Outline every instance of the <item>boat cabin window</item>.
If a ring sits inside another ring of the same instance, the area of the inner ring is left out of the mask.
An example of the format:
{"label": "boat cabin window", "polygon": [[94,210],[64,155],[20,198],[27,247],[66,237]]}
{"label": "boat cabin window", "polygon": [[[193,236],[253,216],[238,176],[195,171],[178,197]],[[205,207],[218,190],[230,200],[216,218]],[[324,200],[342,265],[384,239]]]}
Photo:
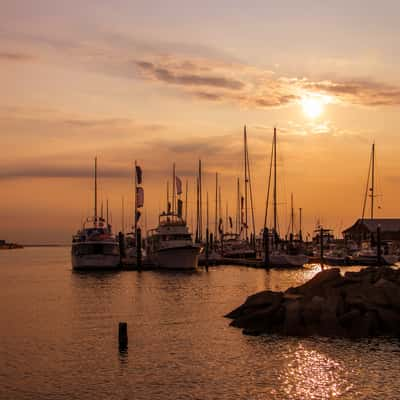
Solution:
{"label": "boat cabin window", "polygon": [[73,250],[75,255],[95,255],[99,254],[112,255],[118,254],[118,248],[119,247],[114,244],[108,244],[100,243],[92,244],[88,244],[84,243],[86,244],[80,244],[76,246],[75,246]]}

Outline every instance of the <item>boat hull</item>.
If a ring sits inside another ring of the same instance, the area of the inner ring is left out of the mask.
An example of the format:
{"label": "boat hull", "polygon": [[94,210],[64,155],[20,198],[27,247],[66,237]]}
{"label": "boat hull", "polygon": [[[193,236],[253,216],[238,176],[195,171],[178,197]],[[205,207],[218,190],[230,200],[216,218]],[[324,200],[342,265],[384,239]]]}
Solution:
{"label": "boat hull", "polygon": [[98,254],[94,255],[79,255],[81,256],[73,255],[71,257],[72,265],[73,269],[78,270],[95,270],[116,269],[120,268],[120,259],[119,255],[107,255]]}
{"label": "boat hull", "polygon": [[271,268],[302,268],[308,261],[308,257],[304,255],[298,255],[278,254],[271,254],[269,257],[269,263],[268,263]]}
{"label": "boat hull", "polygon": [[385,265],[393,265],[399,260],[397,256],[393,255],[381,255],[381,261],[379,264],[377,261],[377,257],[375,256],[365,256],[359,255],[361,256],[353,256],[351,260],[352,265],[371,266],[377,266],[378,264]]}
{"label": "boat hull", "polygon": [[197,269],[200,250],[198,247],[185,247],[175,248],[171,247],[173,248],[160,249],[152,255],[150,257],[151,261],[160,269],[180,270],[193,270]]}

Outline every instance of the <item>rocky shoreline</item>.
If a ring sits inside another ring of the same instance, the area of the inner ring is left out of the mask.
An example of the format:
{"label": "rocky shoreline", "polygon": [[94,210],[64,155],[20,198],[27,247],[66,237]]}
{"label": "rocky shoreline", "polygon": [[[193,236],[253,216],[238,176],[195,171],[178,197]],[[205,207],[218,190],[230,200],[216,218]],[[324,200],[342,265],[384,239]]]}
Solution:
{"label": "rocky shoreline", "polygon": [[292,336],[315,336],[360,338],[384,335],[393,336],[400,336],[400,270],[387,267],[370,267],[356,272],[346,272],[343,277],[338,268],[328,269],[320,272],[303,285],[290,288],[284,292],[263,291],[249,296],[243,304],[225,316],[233,320],[230,325],[242,329],[244,334],[254,335],[265,334],[276,334]]}

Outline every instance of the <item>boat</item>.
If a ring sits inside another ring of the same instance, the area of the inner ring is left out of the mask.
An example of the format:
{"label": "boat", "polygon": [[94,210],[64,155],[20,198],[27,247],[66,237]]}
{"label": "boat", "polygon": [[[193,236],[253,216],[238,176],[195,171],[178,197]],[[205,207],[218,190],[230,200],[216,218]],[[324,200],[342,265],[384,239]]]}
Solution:
{"label": "boat", "polygon": [[234,233],[223,233],[221,236],[221,255],[225,258],[256,258],[256,251],[252,248],[247,240],[241,239],[240,234]]}
{"label": "boat", "polygon": [[360,250],[350,257],[351,264],[356,265],[368,266],[389,265],[393,265],[399,261],[399,256],[395,254],[390,251],[388,244],[384,244],[381,248],[380,254],[378,256],[378,248],[375,246],[371,246],[371,243],[367,242],[363,242]]}
{"label": "boat", "polygon": [[87,218],[82,227],[73,237],[71,251],[71,259],[73,270],[89,270],[118,269],[120,266],[120,255],[119,244],[112,232],[111,225],[102,216],[98,216],[97,209],[97,158],[95,158],[95,183],[94,216]]}
{"label": "boat", "polygon": [[148,231],[146,241],[146,252],[149,262],[162,269],[187,270],[195,270],[198,266],[198,261],[201,247],[197,244],[194,244],[190,233],[186,223],[181,216],[172,212],[162,213],[159,217],[159,222],[157,228]]}
{"label": "boat", "polygon": [[[179,198],[182,192],[181,181],[175,174],[175,163],[173,166],[173,185],[172,208],[167,195],[167,204],[168,210],[159,215],[158,227],[147,232],[146,245],[146,255],[149,262],[157,267],[161,269],[186,270],[193,270],[197,269],[201,245],[193,242],[192,235],[189,231],[186,221],[182,216],[183,201]],[[176,195],[178,196],[177,207],[175,205]]]}
{"label": "boat", "polygon": [[[399,259],[398,255],[392,252],[391,243],[381,241],[377,231],[376,236],[371,233],[370,241],[362,241],[359,251],[357,251],[350,257],[352,265],[363,265],[367,266],[374,265],[394,265]],[[367,202],[367,197],[370,197],[370,221],[374,221],[374,200],[376,196],[375,191],[375,143],[373,143],[371,152],[367,182],[363,203],[362,217],[361,220],[364,220]]]}
{"label": "boat", "polygon": [[[293,199],[292,202],[292,226],[291,241],[285,241],[280,238],[278,232],[277,193],[277,137],[276,128],[274,128],[274,132],[272,146],[271,158],[267,197],[264,225],[266,234],[264,240],[269,241],[267,246],[263,245],[262,255],[264,259],[267,259],[267,262],[270,268],[301,268],[308,262],[308,258],[303,252],[301,236],[301,227],[298,241],[294,241],[293,224],[293,220],[294,216],[293,211]],[[273,171],[273,227],[269,232],[266,228],[268,212],[270,186],[272,175]],[[265,247],[267,248],[267,254],[266,256]]]}

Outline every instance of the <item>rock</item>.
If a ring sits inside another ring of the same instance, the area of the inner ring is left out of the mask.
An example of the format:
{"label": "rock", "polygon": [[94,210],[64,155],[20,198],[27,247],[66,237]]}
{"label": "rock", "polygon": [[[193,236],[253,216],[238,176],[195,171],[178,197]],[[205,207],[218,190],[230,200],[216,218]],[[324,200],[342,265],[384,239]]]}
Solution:
{"label": "rock", "polygon": [[351,309],[351,310],[343,314],[339,317],[339,322],[342,326],[346,327],[351,325],[353,321],[361,316],[361,312],[357,309]]}
{"label": "rock", "polygon": [[293,301],[286,304],[286,309],[284,322],[283,331],[286,335],[295,336],[304,336],[304,328],[302,325],[301,310],[300,301]]}
{"label": "rock", "polygon": [[387,301],[387,306],[388,306],[397,310],[400,311],[400,286],[391,281],[389,281],[384,278],[380,278],[374,285],[374,287],[379,288],[383,293]]}
{"label": "rock", "polygon": [[398,313],[388,309],[380,308],[380,307],[376,309],[381,329],[384,334],[389,334],[400,335],[400,316]]}
{"label": "rock", "polygon": [[284,295],[280,292],[275,292],[268,290],[264,291],[262,291],[248,297],[243,305],[245,308],[254,307],[260,307],[268,305],[276,304],[276,303],[281,301],[283,296]]}
{"label": "rock", "polygon": [[334,268],[325,270],[324,270],[315,275],[312,279],[297,288],[298,293],[312,297],[316,295],[320,295],[323,290],[323,286],[329,282],[335,281],[336,284],[343,279],[340,274],[339,268]]}
{"label": "rock", "polygon": [[315,296],[310,300],[312,301],[307,301],[303,306],[303,319],[306,326],[315,324],[319,323],[320,319],[320,315],[325,301],[325,299],[319,296]]}
{"label": "rock", "polygon": [[281,301],[284,295],[280,292],[275,292],[267,290],[265,291],[259,292],[255,294],[250,296],[246,299],[245,303],[241,305],[229,313],[225,315],[226,318],[235,319],[240,317],[246,314],[246,310],[250,309],[263,308],[267,307],[271,305],[275,305]]}
{"label": "rock", "polygon": [[354,272],[346,273],[344,279],[337,268],[323,271],[306,283],[298,287],[290,288],[283,293],[279,292],[264,291],[248,297],[243,304],[231,312],[227,316],[234,319],[230,325],[244,329],[243,334],[254,335],[265,333],[275,333],[296,336],[312,335],[348,337],[357,338],[378,335],[400,335],[400,270],[380,267],[373,267]]}
{"label": "rock", "polygon": [[272,305],[267,308],[251,310],[245,314],[231,322],[231,325],[236,327],[256,330],[267,331],[270,325],[271,327],[274,323],[279,322],[276,318],[274,318],[276,311],[280,308],[280,303],[275,303],[277,304]]}

